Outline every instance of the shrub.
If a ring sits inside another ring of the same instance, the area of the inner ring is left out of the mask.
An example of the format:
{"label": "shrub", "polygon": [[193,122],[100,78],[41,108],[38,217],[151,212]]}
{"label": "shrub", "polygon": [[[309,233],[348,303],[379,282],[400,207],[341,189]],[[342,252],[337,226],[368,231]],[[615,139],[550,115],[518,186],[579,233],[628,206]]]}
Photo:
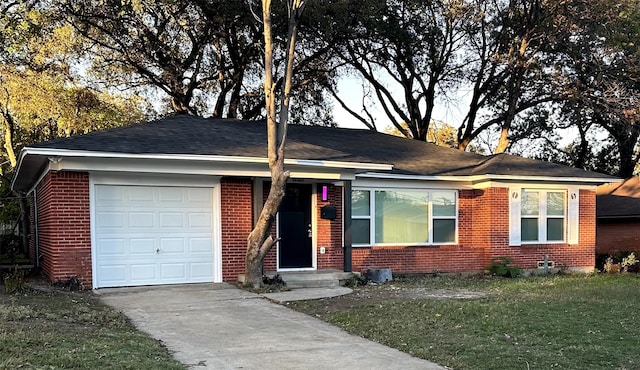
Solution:
{"label": "shrub", "polygon": [[360,286],[364,286],[368,284],[368,279],[362,275],[353,274],[349,279],[343,280],[340,282],[342,286],[351,288]]}
{"label": "shrub", "polygon": [[25,273],[23,270],[19,270],[15,265],[8,274],[7,272],[4,276],[5,293],[11,294],[16,292],[20,292],[24,290],[25,282]]}
{"label": "shrub", "polygon": [[497,276],[513,278],[521,275],[523,271],[519,266],[512,265],[513,261],[510,257],[503,256],[492,258],[491,264],[486,268],[492,275]]}
{"label": "shrub", "polygon": [[634,253],[632,252],[625,256],[626,253],[622,253],[616,256],[608,256],[604,261],[602,269],[605,272],[610,274],[619,273],[633,272],[637,272],[636,264],[639,262]]}
{"label": "shrub", "polygon": [[629,268],[635,265],[638,261],[636,258],[634,253],[630,253],[627,257],[623,258],[621,262],[622,272],[627,272]]}
{"label": "shrub", "polygon": [[277,274],[272,277],[267,276],[263,276],[263,284],[274,288],[281,289],[286,288],[286,283],[279,274]]}
{"label": "shrub", "polygon": [[59,280],[54,283],[53,286],[57,288],[72,291],[82,291],[84,288],[81,280],[76,276],[71,276],[64,280]]}

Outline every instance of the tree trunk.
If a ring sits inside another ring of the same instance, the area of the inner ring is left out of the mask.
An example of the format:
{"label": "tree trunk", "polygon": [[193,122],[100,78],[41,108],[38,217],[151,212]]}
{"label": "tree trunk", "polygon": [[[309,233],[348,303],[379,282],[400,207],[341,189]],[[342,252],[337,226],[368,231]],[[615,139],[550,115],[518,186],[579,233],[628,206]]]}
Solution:
{"label": "tree trunk", "polygon": [[[30,229],[30,208],[25,195],[15,192],[13,193],[18,197],[18,201],[20,206],[20,230],[22,245],[22,252],[26,255],[28,255],[29,245],[29,241],[28,237]],[[35,256],[36,260],[39,256]]]}
{"label": "tree trunk", "polygon": [[263,260],[271,248],[277,243],[278,239],[270,235],[278,209],[285,195],[286,184],[289,177],[289,172],[280,170],[272,175],[272,181],[269,194],[254,228],[248,238],[248,245],[246,257],[245,276],[245,283],[258,288],[262,283],[262,279],[263,273],[262,268]]}
{"label": "tree trunk", "polygon": [[509,133],[509,128],[504,126],[501,130],[501,132],[499,140],[494,152],[496,154],[500,153],[504,153],[507,149],[510,143],[510,141],[508,137]]}
{"label": "tree trunk", "polygon": [[499,141],[494,153],[504,153],[508,148],[510,143],[509,132],[515,119],[517,110],[518,102],[522,93],[522,85],[524,78],[524,69],[518,65],[521,64],[520,58],[522,58],[524,53],[521,51],[519,58],[515,63],[514,71],[512,74],[511,80],[508,85],[508,106],[504,121],[502,125],[501,133]]}
{"label": "tree trunk", "polygon": [[636,164],[635,161],[635,149],[638,135],[631,134],[623,139],[615,138],[618,144],[619,152],[619,163],[618,176],[622,178],[628,178],[632,176],[634,172]]}
{"label": "tree trunk", "polygon": [[589,143],[587,138],[587,134],[588,128],[579,122],[578,121],[577,127],[579,131],[580,139],[580,144],[573,163],[573,166],[577,168],[584,168],[587,161],[587,157],[590,152]]}
{"label": "tree trunk", "polygon": [[306,4],[304,0],[289,0],[289,21],[287,37],[286,63],[283,92],[281,96],[279,118],[277,122],[276,117],[276,93],[277,85],[274,81],[273,74],[273,48],[271,24],[271,0],[262,0],[265,47],[265,80],[264,87],[267,118],[267,137],[268,159],[272,182],[268,197],[255,225],[247,240],[247,250],[245,262],[245,284],[249,284],[256,288],[262,286],[262,265],[264,258],[278,240],[270,235],[271,229],[279,207],[285,195],[286,184],[290,175],[284,168],[285,151],[289,106],[290,102],[289,97],[292,83],[294,52],[296,40],[298,20]]}
{"label": "tree trunk", "polygon": [[[17,163],[17,159],[14,148],[14,140],[15,122],[13,117],[7,107],[2,112],[2,116],[5,121],[4,145],[11,168],[12,172],[16,167]],[[14,191],[13,193],[18,199],[20,210],[19,234],[20,234],[22,242],[21,244],[23,253],[28,251],[28,236],[30,223],[29,212],[29,206],[27,202],[26,196]]]}
{"label": "tree trunk", "polygon": [[176,114],[188,114],[189,110],[188,103],[182,97],[178,97],[174,96],[171,100],[172,106],[175,111]]}
{"label": "tree trunk", "polygon": [[16,167],[17,162],[17,158],[15,152],[13,148],[14,143],[13,136],[15,128],[15,124],[13,118],[11,114],[7,108],[3,115],[6,124],[5,126],[4,143],[4,147],[6,151],[9,162],[12,169]]}
{"label": "tree trunk", "polygon": [[[229,105],[228,118],[238,118],[239,108],[240,110],[241,98],[242,82],[244,78],[244,69],[238,73],[236,78],[236,82],[231,92],[230,100]],[[245,69],[245,66],[241,67]]]}

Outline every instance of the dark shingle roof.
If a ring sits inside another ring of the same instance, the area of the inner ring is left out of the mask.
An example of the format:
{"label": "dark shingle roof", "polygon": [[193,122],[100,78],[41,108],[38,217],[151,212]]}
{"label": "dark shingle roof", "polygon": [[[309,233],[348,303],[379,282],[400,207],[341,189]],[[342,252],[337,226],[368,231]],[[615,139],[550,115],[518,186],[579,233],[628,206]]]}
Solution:
{"label": "dark shingle roof", "polygon": [[[349,162],[393,164],[393,173],[428,176],[444,175],[460,176],[481,175],[539,176],[566,178],[614,178],[609,176],[555,164],[504,154],[484,156],[366,130],[289,125],[286,157],[293,159],[326,160]],[[253,157],[267,157],[265,122],[209,119],[185,115],[180,115],[146,123],[36,144],[30,147],[135,154],[172,154]]]}
{"label": "dark shingle roof", "polygon": [[597,188],[596,207],[596,213],[598,218],[613,218],[640,217],[640,179],[635,176],[620,183],[602,185]]}

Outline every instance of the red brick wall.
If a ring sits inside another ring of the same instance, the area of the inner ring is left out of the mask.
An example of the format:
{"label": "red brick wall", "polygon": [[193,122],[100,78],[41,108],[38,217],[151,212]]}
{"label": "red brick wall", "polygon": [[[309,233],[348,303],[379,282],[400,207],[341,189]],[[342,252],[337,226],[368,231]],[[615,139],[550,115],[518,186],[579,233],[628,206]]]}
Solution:
{"label": "red brick wall", "polygon": [[[475,212],[474,207],[478,200],[476,194],[478,191],[471,190],[471,191],[460,190],[458,196],[458,239],[461,245],[469,247],[478,248],[480,245],[481,238],[479,238],[478,227],[474,228],[472,223],[475,217],[487,217],[481,212]],[[461,241],[468,241],[466,244]]]}
{"label": "red brick wall", "polygon": [[515,264],[526,269],[536,269],[538,261],[542,261],[546,255],[560,267],[592,268],[594,264],[595,242],[595,191],[580,190],[580,205],[579,210],[580,220],[579,245],[570,245],[566,243],[537,245],[509,246],[509,188],[490,188],[482,190],[459,190],[459,236],[457,245],[405,247],[353,247],[353,261],[354,271],[363,271],[370,267],[389,268],[401,273],[428,272],[453,272],[482,270],[488,265],[493,257],[507,256],[513,259]]}
{"label": "red brick wall", "polygon": [[[41,264],[43,274],[53,281],[65,280],[72,276],[79,277],[86,288],[91,287],[92,280],[91,257],[89,190],[88,174],[71,172],[50,172],[37,187],[38,217],[38,233],[39,251],[42,257]],[[244,272],[244,263],[247,237],[252,228],[251,180],[242,179],[232,179],[224,178],[221,183],[222,203],[221,217],[222,233],[222,254],[223,280],[228,281],[235,281],[240,273]]]}
{"label": "red brick wall", "polygon": [[90,288],[92,284],[92,273],[89,194],[89,178],[87,173],[67,172],[49,172],[37,187],[38,219],[38,238],[39,252],[42,257],[41,266],[43,274],[52,281],[66,280],[70,277],[78,277],[82,282],[85,288]]}
{"label": "red brick wall", "polygon": [[[488,229],[491,225],[491,215],[490,202],[486,202],[483,196],[486,192],[475,190],[460,190],[458,201],[459,205],[458,214],[459,218],[458,231],[458,245],[411,246],[407,247],[397,246],[353,247],[353,270],[362,272],[369,268],[389,268],[398,273],[456,272],[483,270],[484,266],[485,247],[490,243],[490,233]],[[483,224],[475,224],[476,217]]]}
{"label": "red brick wall", "polygon": [[[342,204],[342,194],[343,188],[337,186],[329,185],[328,190],[328,201],[322,201],[322,194],[320,184],[316,196],[317,203],[316,222],[317,269],[335,269],[342,270],[344,258],[343,251],[343,240],[342,229],[343,225]],[[336,208],[336,220],[321,219],[320,215],[322,206],[330,205]],[[325,247],[325,254],[320,254],[320,248]]]}
{"label": "red brick wall", "polygon": [[579,244],[582,245],[595,247],[596,241],[596,195],[595,191],[584,190],[580,190],[579,197],[580,201],[579,212],[580,223]]}
{"label": "red brick wall", "polygon": [[[547,255],[559,266],[574,267],[590,267],[594,266],[595,240],[595,191],[580,191],[580,216],[581,224],[579,245],[562,244],[513,247],[508,244],[509,208],[509,194],[507,188],[491,188],[483,190],[460,190],[459,195],[459,243],[455,245],[408,247],[385,247],[353,248],[353,269],[358,272],[371,267],[386,267],[398,272],[453,272],[482,270],[494,256],[509,256],[522,268],[532,268]],[[92,278],[89,197],[89,179],[87,173],[63,172],[50,172],[37,187],[38,217],[38,237],[42,271],[52,281],[67,279],[72,276],[78,276],[86,287],[90,287]],[[252,180],[246,179],[223,178],[221,182],[222,269],[224,281],[235,281],[244,270],[246,239],[253,226]],[[342,232],[342,187],[329,186],[329,201],[322,202],[320,191],[317,195],[317,269],[343,269]],[[324,220],[320,218],[320,208],[329,203],[337,208],[337,220]],[[265,271],[274,271],[276,267],[276,253],[275,248],[265,259]],[[326,247],[326,253],[320,254],[320,247]]]}
{"label": "red brick wall", "polygon": [[397,273],[455,272],[482,270],[482,266],[478,262],[482,260],[482,250],[475,248],[468,248],[457,245],[437,246],[401,247],[358,247],[353,249],[353,270],[361,272],[369,268],[390,268]]}
{"label": "red brick wall", "polygon": [[252,203],[252,182],[248,179],[223,178],[221,181],[221,222],[222,244],[222,267],[223,281],[237,281],[238,275],[244,273],[245,269],[245,260],[247,244],[247,238],[252,229],[253,220]]}
{"label": "red brick wall", "polygon": [[29,258],[36,267],[39,263],[38,259],[37,261],[38,256],[36,256],[35,245],[35,237],[36,239],[35,232],[35,208],[34,199],[32,195],[28,196],[29,214],[29,231],[27,236],[28,244],[28,254]]}
{"label": "red brick wall", "polygon": [[[579,196],[580,200],[579,215],[580,220],[579,241],[579,245],[573,248],[575,255],[571,256],[577,266],[595,267],[596,230],[597,225],[596,216],[596,192],[588,190],[580,190]],[[576,247],[578,250],[574,251]]]}
{"label": "red brick wall", "polygon": [[580,220],[579,241],[578,245],[570,245],[566,243],[515,246],[509,246],[508,239],[509,209],[508,198],[508,188],[494,190],[492,213],[492,231],[490,250],[488,257],[508,256],[514,260],[514,264],[526,269],[537,269],[537,262],[544,260],[545,255],[559,267],[593,268],[595,263],[595,191],[580,190],[579,216]]}
{"label": "red brick wall", "polygon": [[479,262],[476,270],[480,270],[487,266],[494,255],[501,253],[500,248],[504,249],[508,248],[509,240],[509,206],[508,201],[509,193],[508,188],[491,188],[469,191],[461,191],[460,193],[466,195],[465,198],[469,197],[467,208],[472,209],[473,216],[467,221],[470,228],[472,229],[471,238],[467,240],[461,238],[460,243],[464,245],[468,245],[483,250],[482,258]]}
{"label": "red brick wall", "polygon": [[603,219],[597,221],[596,254],[608,254],[615,255],[624,252],[635,252],[636,256],[640,256],[640,219],[631,218],[627,219]]}

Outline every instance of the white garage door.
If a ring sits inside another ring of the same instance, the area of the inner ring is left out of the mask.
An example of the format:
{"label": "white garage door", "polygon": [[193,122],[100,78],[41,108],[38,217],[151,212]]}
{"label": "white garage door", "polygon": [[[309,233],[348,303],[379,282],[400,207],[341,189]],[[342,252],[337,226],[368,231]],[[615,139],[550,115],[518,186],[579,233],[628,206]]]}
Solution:
{"label": "white garage door", "polygon": [[213,192],[212,188],[184,187],[95,185],[95,204],[95,239],[95,270],[97,287],[107,287],[207,282],[214,282]]}

